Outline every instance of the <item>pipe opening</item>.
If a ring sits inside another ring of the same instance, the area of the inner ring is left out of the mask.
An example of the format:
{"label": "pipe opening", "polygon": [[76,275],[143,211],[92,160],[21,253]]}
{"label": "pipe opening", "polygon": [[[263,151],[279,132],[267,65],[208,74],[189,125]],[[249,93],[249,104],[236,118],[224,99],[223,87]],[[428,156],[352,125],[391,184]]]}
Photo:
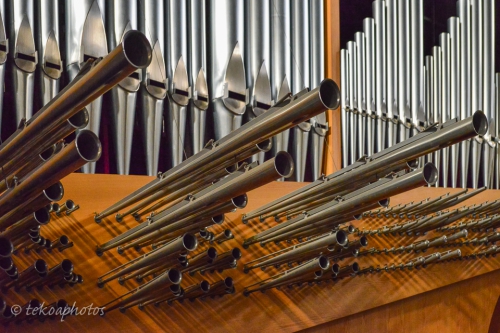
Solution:
{"label": "pipe opening", "polygon": [[361,220],[363,215],[362,213],[358,214],[353,215],[353,218],[356,220]]}
{"label": "pipe opening", "polygon": [[98,160],[101,154],[101,143],[96,135],[92,131],[88,130],[82,130],[77,136],[75,140],[76,147],[80,155],[85,161],[92,162]]}
{"label": "pipe opening", "polygon": [[240,259],[242,255],[241,250],[238,248],[234,248],[231,252],[232,255],[234,259]]}
{"label": "pipe opening", "polygon": [[56,308],[60,309],[61,308],[66,308],[68,305],[67,301],[63,300],[65,299],[61,299],[56,302]]}
{"label": "pipe opening", "polygon": [[131,64],[133,66],[137,68],[144,68],[148,67],[151,62],[152,58],[152,49],[150,44],[146,37],[141,32],[134,30],[130,30],[123,36],[122,43],[123,51],[125,56]]}
{"label": "pipe opening", "polygon": [[74,266],[72,262],[68,259],[64,259],[61,263],[61,268],[62,270],[65,274],[69,274],[73,272]]}
{"label": "pipe opening", "polygon": [[340,269],[340,268],[339,264],[336,264],[332,265],[332,273],[336,275],[339,273]]}
{"label": "pipe opening", "polygon": [[272,143],[271,139],[266,139],[265,141],[261,142],[256,145],[258,149],[262,152],[269,152],[272,147]]}
{"label": "pipe opening", "polygon": [[2,314],[3,317],[6,318],[12,318],[14,315],[12,311],[12,310],[11,306],[7,305],[4,310]]}
{"label": "pipe opening", "polygon": [[224,231],[224,236],[227,238],[232,238],[233,236],[232,232],[230,231],[232,230],[226,229]]}
{"label": "pipe opening", "polygon": [[389,206],[390,202],[390,198],[385,198],[387,199],[383,199],[378,202],[378,203],[381,207],[386,208]]}
{"label": "pipe opening", "polygon": [[194,235],[190,234],[185,234],[183,237],[183,245],[188,251],[192,251],[197,248],[198,244],[197,238]]}
{"label": "pipe opening", "polygon": [[68,244],[69,240],[69,239],[66,235],[62,235],[59,239],[60,244],[64,246]]}
{"label": "pipe opening", "polygon": [[8,276],[15,280],[17,280],[18,276],[19,276],[17,267],[13,265],[12,268],[9,269],[5,271]]}
{"label": "pipe opening", "polygon": [[205,293],[207,293],[210,289],[210,283],[208,281],[204,280],[200,283],[200,289]]}
{"label": "pipe opening", "polygon": [[0,237],[0,257],[9,257],[12,255],[14,248],[12,243],[9,239],[2,237]]}
{"label": "pipe opening", "polygon": [[36,221],[40,224],[44,225],[48,223],[50,220],[50,215],[46,209],[45,210],[45,207],[34,212],[34,217]]}
{"label": "pipe opening", "polygon": [[234,284],[234,282],[232,278],[230,277],[226,277],[224,280],[224,284],[226,288],[232,288]]}
{"label": "pipe opening", "polygon": [[181,286],[178,284],[174,284],[169,287],[169,288],[171,292],[175,295],[179,295],[181,291]]}
{"label": "pipe opening", "polygon": [[353,225],[350,225],[347,227],[348,233],[352,233],[351,234],[355,232],[356,230],[356,229]]}
{"label": "pipe opening", "polygon": [[41,153],[39,155],[43,161],[47,161],[55,152],[55,146],[53,145],[51,146]]}
{"label": "pipe opening", "polygon": [[212,221],[216,224],[220,224],[224,222],[224,218],[225,218],[224,214],[219,214],[221,215],[217,215],[212,217]]}
{"label": "pipe opening", "polygon": [[317,271],[314,272],[315,277],[319,278],[320,277],[323,275],[323,271],[321,270]]}
{"label": "pipe opening", "polygon": [[52,203],[52,210],[56,212],[60,210],[60,205],[57,203]]}
{"label": "pipe opening", "polygon": [[411,160],[406,162],[407,166],[411,169],[415,169],[418,168],[419,164],[419,160],[417,159],[413,159],[415,160]]}
{"label": "pipe opening", "polygon": [[352,252],[353,257],[357,257],[359,254],[359,249],[354,249]]}
{"label": "pipe opening", "polygon": [[488,129],[488,121],[485,115],[482,111],[476,111],[473,115],[472,123],[475,131],[478,135],[485,135]]}
{"label": "pipe opening", "polygon": [[324,256],[320,256],[319,259],[319,266],[324,270],[326,270],[329,266],[329,262],[328,258]]}
{"label": "pipe opening", "polygon": [[77,276],[77,282],[79,283],[83,283],[83,276],[79,274]]}
{"label": "pipe opening", "polygon": [[246,194],[243,194],[236,197],[232,198],[232,201],[235,207],[240,209],[245,208],[248,202],[248,198]]}
{"label": "pipe opening", "polygon": [[44,190],[44,193],[46,197],[49,201],[57,201],[61,200],[64,194],[64,189],[62,184],[58,180],[58,182],[50,186]]}
{"label": "pipe opening", "polygon": [[35,262],[34,266],[36,271],[39,273],[41,273],[46,272],[47,268],[47,264],[44,260],[40,259],[37,259]]}
{"label": "pipe opening", "polygon": [[69,124],[76,129],[81,129],[85,128],[88,124],[89,120],[89,113],[86,108],[83,108],[83,109],[79,111],[68,119]]}
{"label": "pipe opening", "polygon": [[294,166],[292,158],[290,154],[284,151],[279,151],[275,157],[275,162],[274,162],[276,170],[281,177],[287,178],[291,176],[293,172],[294,168]]}
{"label": "pipe opening", "polygon": [[437,169],[434,164],[430,163],[426,163],[423,168],[423,175],[426,182],[430,185],[434,185],[438,178],[438,173]]}
{"label": "pipe opening", "polygon": [[337,243],[343,246],[347,244],[348,240],[348,237],[346,233],[342,230],[338,230],[335,235],[335,240],[336,238]]}
{"label": "pipe opening", "polygon": [[226,170],[228,174],[230,174],[238,170],[238,164],[236,163],[232,165],[225,168],[225,170]]}
{"label": "pipe opening", "polygon": [[340,91],[336,83],[331,79],[324,79],[320,84],[319,91],[319,95],[320,99],[327,109],[337,109],[340,104]]}
{"label": "pipe opening", "polygon": [[360,237],[359,241],[361,246],[364,247],[366,247],[368,245],[368,241],[366,236],[361,236],[363,237]]}
{"label": "pipe opening", "polygon": [[176,269],[170,269],[167,274],[168,274],[169,280],[174,284],[179,284],[182,278],[182,275],[180,271]]}
{"label": "pipe opening", "polygon": [[11,258],[9,257],[5,257],[7,258],[0,258],[0,269],[6,271],[12,268],[13,266],[13,262]]}
{"label": "pipe opening", "polygon": [[67,209],[69,210],[73,209],[75,205],[73,201],[71,200],[67,200],[65,204],[66,204]]}
{"label": "pipe opening", "polygon": [[41,303],[40,301],[36,299],[33,299],[29,301],[29,304],[31,308],[36,308],[34,309],[41,307]]}
{"label": "pipe opening", "polygon": [[352,265],[352,270],[354,273],[358,273],[360,269],[359,264],[356,262],[355,261]]}
{"label": "pipe opening", "polygon": [[207,255],[210,260],[212,260],[216,259],[218,254],[217,255],[217,251],[214,247],[210,247],[207,251]]}

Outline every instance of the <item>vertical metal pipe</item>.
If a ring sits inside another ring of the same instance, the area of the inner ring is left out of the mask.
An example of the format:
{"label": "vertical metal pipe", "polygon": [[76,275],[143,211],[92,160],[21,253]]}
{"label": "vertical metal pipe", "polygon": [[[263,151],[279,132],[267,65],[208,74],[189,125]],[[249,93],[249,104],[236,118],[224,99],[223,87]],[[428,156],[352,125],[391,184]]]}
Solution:
{"label": "vertical metal pipe", "polygon": [[[125,175],[129,175],[133,132],[135,119],[136,99],[137,92],[140,86],[142,70],[138,69],[128,77],[124,79],[114,88],[110,91],[111,97],[111,104],[110,108],[112,117],[113,139],[115,146],[116,165],[118,174]],[[113,0],[107,2],[106,13],[106,20],[108,49],[112,50],[120,43],[123,35],[130,30],[136,30],[138,27],[137,2],[133,0]]]}
{"label": "vertical metal pipe", "polygon": [[142,124],[142,139],[144,146],[147,174],[152,177],[158,173],[159,156],[161,139],[163,119],[164,102],[167,92],[167,82],[164,58],[165,49],[164,38],[164,2],[153,0],[141,0],[139,3],[139,28],[145,35],[153,47],[153,59],[151,63],[143,72],[141,89],[139,90],[141,122]]}
{"label": "vertical metal pipe", "polygon": [[423,110],[423,88],[423,80],[422,69],[424,64],[423,27],[423,0],[412,0],[411,3],[410,13],[411,47],[411,90],[410,107],[413,126],[418,129],[425,127],[425,122]]}
{"label": "vertical metal pipe", "polygon": [[[310,71],[311,75],[310,84],[310,88],[313,89],[320,85],[325,76],[325,56],[324,45],[325,41],[324,26],[324,0],[310,0],[310,22],[311,26],[310,35],[310,60]],[[329,127],[327,122],[326,113],[323,113],[311,119],[312,125],[310,145],[309,149],[310,153],[310,162],[313,180],[318,179],[322,172],[322,166],[324,154],[324,147],[325,137]]]}
{"label": "vertical metal pipe", "polygon": [[480,173],[480,182],[477,186],[491,186],[491,165],[493,160],[496,143],[492,138],[492,129],[494,129],[495,116],[494,113],[495,97],[494,93],[495,79],[495,71],[494,67],[495,57],[495,0],[484,0],[483,5],[483,60],[483,99],[483,110],[488,120],[489,127],[488,131],[484,136],[484,141],[482,147]]}
{"label": "vertical metal pipe", "polygon": [[[425,95],[426,97],[425,102],[426,118],[429,123],[433,124],[434,104],[434,88],[433,86],[435,78],[434,77],[434,61],[433,56],[425,56]],[[433,154],[429,154],[427,157],[427,162],[434,163]]]}
{"label": "vertical metal pipe", "polygon": [[245,45],[244,38],[244,0],[208,0],[207,15],[208,24],[207,35],[209,43],[208,54],[209,65],[208,70],[209,95],[212,100],[211,106],[214,115],[215,139],[218,140],[240,126],[242,122],[242,116],[245,112],[248,98],[248,93],[246,85],[244,62],[242,56],[242,49]]}
{"label": "vertical metal pipe", "polygon": [[[271,107],[271,89],[268,71],[270,63],[270,0],[251,0],[245,2],[245,65],[247,86],[250,92],[248,108],[249,109],[246,113],[246,121],[249,121],[262,114]],[[261,152],[251,157],[251,161],[258,161],[261,165],[264,161],[264,152]]]}
{"label": "vertical metal pipe", "polygon": [[349,165],[348,152],[348,146],[349,144],[347,134],[347,113],[346,115],[348,88],[349,90],[348,77],[347,73],[349,65],[348,62],[348,52],[346,49],[342,49],[340,54],[341,74],[341,130],[342,162],[342,169]]}
{"label": "vertical metal pipe", "polygon": [[[277,101],[290,92],[291,66],[291,58],[290,19],[290,2],[287,0],[271,0],[270,4],[271,26],[270,24],[271,32],[271,61],[270,76],[272,96],[273,101]],[[289,135],[289,129],[277,135],[273,138],[272,155],[276,155],[280,151],[288,151]]]}
{"label": "vertical metal pipe", "polygon": [[5,9],[6,9],[5,5],[4,0],[0,0],[0,133],[1,135],[2,120],[3,114],[4,94],[5,86],[4,82],[5,78],[5,65],[9,51],[7,35],[5,27],[5,23],[6,14]]}
{"label": "vertical metal pipe", "polygon": [[357,104],[357,93],[355,88],[356,86],[356,43],[350,40],[347,44],[349,58],[348,62],[349,66],[348,76],[349,92],[349,111],[348,113],[349,117],[348,126],[350,134],[349,133],[350,164],[354,163],[357,159],[356,153],[357,141],[357,128],[355,122],[355,118],[354,109]]}
{"label": "vertical metal pipe", "polygon": [[375,57],[375,22],[373,18],[365,18],[363,21],[363,28],[365,36],[366,83],[366,107],[367,119],[365,136],[366,134],[366,155],[371,156],[374,151],[374,146],[375,140],[373,136],[376,123],[376,97]]}
{"label": "vertical metal pipe", "polygon": [[401,142],[409,137],[409,128],[411,123],[410,100],[410,92],[411,86],[410,82],[411,78],[410,61],[410,27],[409,0],[399,0],[398,3],[398,80],[398,99],[399,117],[400,125],[398,137],[398,142]]}
{"label": "vertical metal pipe", "polygon": [[[291,90],[294,95],[302,90],[310,87],[310,57],[309,48],[310,42],[309,5],[309,1],[297,0],[291,0],[291,35],[292,49]],[[311,129],[311,124],[308,120],[301,123],[293,129],[293,148],[291,152],[295,162],[295,167],[294,180],[300,182],[304,181],[309,134]]]}
{"label": "vertical metal pipe", "polygon": [[358,146],[353,148],[357,149],[357,153],[358,159],[366,154],[365,147],[365,130],[364,121],[366,118],[366,96],[365,73],[365,37],[363,32],[355,32],[355,41],[357,49],[356,52],[356,79],[357,101],[358,103],[356,107],[357,111],[357,120],[355,125],[357,128],[357,138]]}
{"label": "vertical metal pipe", "polygon": [[494,189],[500,189],[500,151],[499,147],[500,123],[500,73],[495,73],[495,97],[496,95],[495,104],[495,117],[496,121],[495,126],[495,132],[493,133],[497,141],[495,159],[494,176],[495,174],[494,185]]}
{"label": "vertical metal pipe", "polygon": [[385,1],[379,0],[375,0],[372,4],[372,9],[375,22],[375,46],[376,78],[376,107],[377,117],[375,133],[376,131],[376,140],[374,153],[378,152],[384,149],[385,135],[385,129],[386,127],[383,118],[386,114],[387,110],[386,63],[386,29],[385,6]]}
{"label": "vertical metal pipe", "polygon": [[[458,17],[450,17],[447,22],[448,27],[448,31],[450,35],[450,118],[453,119],[460,116],[460,98],[459,94],[460,90],[460,71],[461,67],[460,50],[460,23]],[[450,172],[451,182],[450,184],[452,188],[456,188],[458,179],[458,150],[459,146],[456,144],[450,147]]]}
{"label": "vertical metal pipe", "polygon": [[[441,123],[442,102],[442,51],[440,46],[434,46],[432,50],[433,56],[434,68],[433,85],[433,108],[433,116],[432,123]],[[439,171],[440,169],[441,153],[440,149],[432,153],[432,159],[434,164]],[[439,180],[435,185],[436,187],[439,186]]]}
{"label": "vertical metal pipe", "polygon": [[[450,78],[450,47],[450,35],[447,33],[441,33],[439,36],[440,44],[442,52],[442,56],[441,97],[441,122],[444,123],[450,119],[450,89],[451,85]],[[442,169],[440,173],[441,177],[441,187],[448,187],[449,167],[449,147],[442,149],[441,154],[442,155],[441,164]]]}
{"label": "vertical metal pipe", "polygon": [[[474,112],[483,108],[482,98],[483,84],[482,78],[483,56],[483,35],[482,31],[483,27],[482,4],[483,0],[471,0],[471,25],[470,29],[471,33],[471,100],[471,110]],[[468,179],[469,183],[469,187],[478,188],[479,171],[480,151],[482,143],[482,139],[478,137],[471,140],[470,155],[470,165]]]}
{"label": "vertical metal pipe", "polygon": [[[73,80],[78,73],[83,63],[90,58],[95,58],[104,57],[108,52],[106,35],[104,25],[104,0],[81,0],[77,1],[69,0],[65,0],[65,46],[63,63],[64,63],[68,81]],[[88,128],[98,135],[100,127],[102,103],[102,96],[86,106],[90,116]],[[95,173],[95,162],[86,164],[82,167],[82,171],[86,173]]]}
{"label": "vertical metal pipe", "polygon": [[206,59],[206,21],[205,0],[188,0],[189,13],[188,17],[189,25],[189,59],[188,64],[189,84],[192,88],[190,110],[191,118],[190,127],[191,125],[193,155],[202,150],[205,144],[206,114],[209,98],[206,77],[207,62]]}
{"label": "vertical metal pipe", "polygon": [[170,0],[166,2],[166,13],[167,21],[165,34],[167,49],[166,62],[166,69],[168,81],[168,88],[169,102],[166,119],[166,127],[170,143],[168,145],[170,153],[170,166],[173,167],[182,162],[184,155],[184,146],[187,111],[187,107],[190,99],[190,90],[187,72],[188,47],[187,32],[187,1]]}
{"label": "vertical metal pipe", "polygon": [[36,46],[38,53],[37,81],[35,97],[36,101],[35,105],[40,108],[49,102],[59,91],[59,79],[62,73],[62,65],[60,49],[59,18],[58,0],[41,0],[35,2],[35,10],[37,19],[36,34]]}
{"label": "vertical metal pipe", "polygon": [[398,109],[398,30],[398,15],[397,0],[386,0],[387,12],[386,18],[387,24],[387,94],[387,140],[386,147],[390,147],[396,143],[396,138],[398,126],[398,120],[399,116]]}
{"label": "vertical metal pipe", "polygon": [[34,19],[34,0],[10,0],[5,3],[6,7],[5,15],[6,13],[5,27],[8,35],[10,52],[8,64],[10,68],[5,88],[7,92],[13,96],[13,101],[12,108],[15,112],[14,118],[17,125],[24,117],[27,121],[33,114],[33,96],[35,70],[38,62],[38,57],[34,37],[35,20]]}
{"label": "vertical metal pipe", "polygon": [[[460,22],[460,56],[461,60],[460,81],[460,91],[459,95],[460,99],[460,119],[465,119],[471,115],[471,33],[470,29],[471,19],[471,11],[470,0],[460,0],[457,2],[458,10],[458,15]],[[460,166],[460,176],[458,186],[465,188],[467,187],[467,172],[469,164],[469,152],[471,141],[470,139],[464,141],[459,144]]]}

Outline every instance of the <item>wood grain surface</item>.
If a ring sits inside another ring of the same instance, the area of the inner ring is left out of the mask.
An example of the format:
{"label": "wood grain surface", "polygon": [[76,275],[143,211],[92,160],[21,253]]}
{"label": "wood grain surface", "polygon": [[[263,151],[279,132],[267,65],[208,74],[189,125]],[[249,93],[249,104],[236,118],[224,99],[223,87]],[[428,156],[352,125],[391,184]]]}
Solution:
{"label": "wood grain surface", "polygon": [[[169,331],[225,332],[260,331],[292,332],[314,326],[390,303],[483,274],[500,268],[500,259],[496,258],[453,262],[430,266],[426,269],[375,274],[345,279],[340,282],[280,291],[274,290],[245,297],[241,293],[244,287],[276,273],[274,269],[264,271],[256,270],[244,275],[242,269],[243,263],[278,249],[276,245],[265,248],[255,245],[244,251],[238,269],[226,271],[221,274],[205,274],[204,278],[213,282],[224,276],[232,276],[235,281],[237,294],[212,300],[167,304],[157,307],[148,307],[144,311],[134,308],[123,314],[118,311],[111,312],[103,318],[96,316],[80,316],[67,318],[63,323],[58,321],[8,326],[8,332],[24,332],[27,326],[32,332],[83,332],[106,331],[110,332]],[[121,223],[117,223],[114,218],[106,219],[99,225],[93,221],[93,212],[102,210],[153,178],[143,176],[91,175],[73,174],[62,180],[65,190],[64,200],[71,199],[81,206],[73,215],[53,220],[40,234],[53,240],[64,233],[75,243],[74,247],[61,253],[42,253],[40,257],[47,260],[51,267],[66,257],[75,263],[75,272],[83,275],[85,283],[73,287],[46,289],[29,293],[22,291],[18,294],[9,292],[4,296],[10,304],[23,304],[29,299],[35,297],[47,303],[63,298],[81,308],[90,305],[99,306],[135,287],[134,280],[122,287],[116,280],[111,282],[101,289],[96,286],[96,278],[122,263],[136,257],[137,253],[132,249],[120,256],[114,249],[99,257],[94,254],[96,245],[105,241],[136,225],[136,221],[128,217]],[[248,193],[249,203],[246,209],[227,215],[228,220],[216,231],[229,227],[235,235],[234,239],[218,246],[221,252],[240,245],[243,239],[277,222],[252,222],[248,225],[242,224],[240,218],[242,213],[256,208],[301,186],[300,183],[275,182]],[[436,188],[420,188],[392,198],[391,204],[422,199],[456,191]],[[400,261],[397,257],[373,257],[359,258],[360,265]],[[499,191],[487,191],[469,200],[469,204],[500,198]],[[33,254],[23,255],[13,258],[20,269],[24,269],[39,256]],[[383,237],[369,237],[370,246],[394,241]],[[186,287],[203,278],[198,274],[193,277],[185,276],[182,285]],[[372,220],[363,220],[363,226],[374,226],[388,221]]]}

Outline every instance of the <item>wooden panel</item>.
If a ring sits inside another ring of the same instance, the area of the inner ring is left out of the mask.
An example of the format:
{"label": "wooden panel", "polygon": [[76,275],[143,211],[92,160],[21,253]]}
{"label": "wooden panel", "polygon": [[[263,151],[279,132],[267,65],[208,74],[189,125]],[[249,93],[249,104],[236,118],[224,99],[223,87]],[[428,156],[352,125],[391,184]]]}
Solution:
{"label": "wooden panel", "polygon": [[[325,333],[342,332],[347,333],[372,332],[403,333],[407,332],[474,333],[487,333],[491,320],[500,323],[500,312],[495,319],[492,314],[500,294],[500,271],[496,271],[472,279],[454,284],[367,311],[337,320],[302,331],[302,333]],[[500,329],[496,327],[497,328],[489,333],[499,333]]]}
{"label": "wooden panel", "polygon": [[[335,81],[340,88],[340,59],[340,13],[339,0],[325,0],[325,60],[326,77],[331,78]],[[327,112],[327,118],[330,126],[330,130],[326,137],[324,165],[323,169],[325,174],[329,174],[341,169],[341,130],[340,109]]]}
{"label": "wooden panel", "polygon": [[[257,270],[245,275],[241,268],[214,275],[208,274],[204,277],[213,282],[223,276],[233,276],[238,294],[214,300],[187,302],[170,306],[165,304],[158,308],[150,307],[143,312],[135,308],[123,314],[118,311],[109,313],[105,318],[84,316],[69,318],[63,323],[53,321],[29,326],[33,332],[61,331],[70,332],[89,332],[98,331],[119,332],[160,331],[208,331],[213,332],[240,331],[294,331],[314,326],[402,299],[489,272],[500,268],[500,260],[496,258],[473,261],[461,261],[431,266],[426,269],[407,272],[398,271],[391,274],[375,274],[342,280],[334,285],[330,284],[283,291],[272,290],[265,294],[257,293],[245,298],[241,292],[244,287],[267,277],[268,273],[275,274],[275,270],[264,271]],[[105,220],[99,225],[93,221],[93,212],[100,211],[153,178],[142,176],[92,175],[73,174],[62,180],[66,192],[65,199],[72,199],[82,207],[72,215],[52,221],[41,234],[52,239],[64,233],[75,242],[75,247],[60,254],[42,255],[52,266],[64,257],[74,260],[76,272],[84,276],[84,284],[71,288],[36,291],[31,295],[23,291],[19,295],[9,292],[6,296],[10,303],[22,304],[32,296],[48,302],[63,298],[81,308],[90,305],[101,305],[135,286],[134,281],[124,287],[113,281],[100,290],[95,284],[97,277],[120,264],[137,256],[133,249],[122,257],[113,250],[98,258],[94,252],[96,244],[103,242],[138,224],[130,218],[119,224],[113,219]],[[240,220],[241,213],[258,207],[301,186],[303,184],[284,182],[275,182],[249,193],[249,204],[247,209],[228,215],[228,221],[219,228],[230,227],[236,238],[219,246],[221,252],[240,245],[244,239],[276,222],[255,222],[250,225],[243,225]],[[394,204],[438,195],[448,190],[431,188],[421,188],[391,199]],[[255,246],[243,251],[243,263],[267,253],[268,249]],[[499,191],[486,191],[469,202],[474,203],[500,197]],[[15,259],[22,270],[34,261],[35,255],[22,256]],[[182,286],[187,286],[202,278],[199,274],[192,278],[186,275]],[[9,331],[24,331],[24,326],[10,326]],[[358,261],[363,266],[370,262],[371,258],[362,258]],[[269,250],[277,250],[278,246],[271,246]]]}

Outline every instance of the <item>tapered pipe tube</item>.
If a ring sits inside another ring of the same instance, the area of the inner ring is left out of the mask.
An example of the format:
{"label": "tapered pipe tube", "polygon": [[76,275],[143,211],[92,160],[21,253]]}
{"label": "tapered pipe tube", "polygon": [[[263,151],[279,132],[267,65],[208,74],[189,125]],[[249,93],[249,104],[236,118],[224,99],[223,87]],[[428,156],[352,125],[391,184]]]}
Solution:
{"label": "tapered pipe tube", "polygon": [[384,149],[385,135],[385,125],[382,118],[387,111],[387,88],[386,84],[387,80],[386,71],[387,64],[386,63],[386,11],[385,1],[381,0],[377,0],[372,2],[372,10],[375,22],[375,38],[376,88],[376,114],[377,116],[375,134],[375,139],[374,154]]}
{"label": "tapered pipe tube", "polygon": [[62,204],[60,205],[58,210],[56,211],[56,215],[59,216],[63,213],[67,211],[68,210],[72,210],[75,206],[75,204],[73,200],[67,200]]}
{"label": "tapered pipe tube", "polygon": [[[363,30],[365,35],[366,73],[366,110],[368,118],[366,125],[366,152],[367,156],[371,156],[374,152],[375,139],[374,134],[375,134],[376,116],[377,115],[376,108],[376,66],[375,62],[376,58],[375,54],[376,50],[375,27],[375,22],[373,18],[365,18],[363,21]],[[346,167],[347,165],[342,166]]]}
{"label": "tapered pipe tube", "polygon": [[43,208],[38,210],[32,214],[21,220],[13,226],[2,233],[0,235],[7,238],[13,237],[29,230],[30,229],[39,225],[40,226],[48,224],[50,220],[50,215],[45,208]]}
{"label": "tapered pipe tube", "polygon": [[411,55],[410,59],[411,63],[411,99],[410,108],[413,126],[414,126],[418,129],[425,127],[425,122],[423,110],[424,107],[423,76],[422,72],[424,64],[423,25],[424,26],[423,4],[424,0],[412,0],[410,9],[410,31]]}
{"label": "tapered pipe tube", "polygon": [[385,146],[383,147],[390,147],[395,144],[398,132],[398,121],[399,117],[398,106],[398,42],[398,0],[386,0],[386,7],[387,11],[386,16],[386,24],[387,30],[386,43],[387,53],[386,51],[387,68],[386,66],[387,74],[386,78],[387,84],[387,112],[386,116],[387,122],[387,132]]}
{"label": "tapered pipe tube", "polygon": [[398,101],[400,128],[399,129],[398,142],[401,142],[405,140],[409,137],[409,128],[412,122],[412,115],[410,110],[411,100],[411,72],[410,59],[411,55],[410,48],[411,43],[410,34],[410,0],[398,0],[398,64]]}
{"label": "tapered pipe tube", "polygon": [[349,87],[348,80],[348,74],[349,66],[348,62],[349,56],[348,51],[342,48],[340,58],[341,56],[341,88],[342,86],[341,95],[341,134],[342,156],[342,168],[348,167],[349,163],[349,145],[348,136],[347,113],[346,109],[348,106],[348,91]]}
{"label": "tapered pipe tube", "polygon": [[356,155],[358,145],[357,140],[358,137],[357,132],[358,128],[357,128],[355,119],[356,116],[354,111],[358,104],[357,89],[357,72],[356,74],[357,66],[357,47],[355,42],[351,41],[347,42],[348,58],[348,74],[347,72],[348,80],[348,89],[349,95],[348,102],[349,100],[348,124],[347,128],[349,129],[349,145],[350,149],[349,154],[349,159],[351,165],[360,157]]}
{"label": "tapered pipe tube", "polygon": [[358,135],[357,139],[358,145],[356,148],[356,156],[359,158],[366,155],[365,150],[365,128],[364,123],[365,117],[366,103],[365,99],[366,93],[366,70],[365,61],[366,57],[365,36],[363,32],[355,32],[355,40],[357,49],[356,54],[357,58],[356,63],[356,83],[357,97],[358,95],[356,110],[357,108],[356,122],[355,126],[358,127],[357,133]]}

